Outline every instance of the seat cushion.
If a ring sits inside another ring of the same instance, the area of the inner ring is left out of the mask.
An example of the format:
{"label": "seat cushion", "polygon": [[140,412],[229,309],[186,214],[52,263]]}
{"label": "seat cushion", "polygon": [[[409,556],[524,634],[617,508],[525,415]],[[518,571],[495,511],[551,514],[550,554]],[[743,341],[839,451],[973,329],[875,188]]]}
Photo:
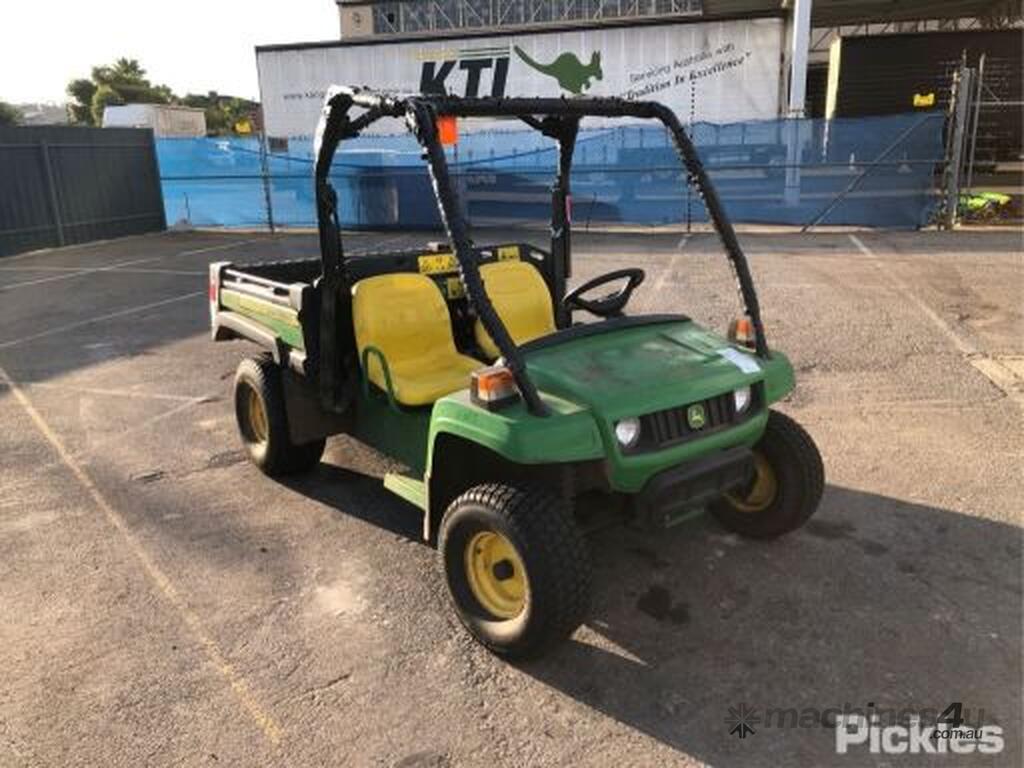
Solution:
{"label": "seat cushion", "polygon": [[[445,301],[438,288],[430,278],[413,272],[370,277],[359,282],[353,288],[352,312],[355,335],[360,361],[367,346],[379,350],[386,360],[396,401],[409,406],[426,405],[447,394],[469,386],[469,372],[482,366],[480,362],[457,352],[452,335],[450,315]],[[387,384],[380,359],[372,353],[368,356],[366,374],[371,382],[386,390]]]}
{"label": "seat cushion", "polygon": [[[487,294],[514,341],[518,345],[552,333],[556,330],[551,296],[542,276],[532,264],[524,261],[500,261],[481,266],[480,271]],[[492,359],[501,354],[481,322],[477,319],[474,329],[475,338],[482,351]]]}
{"label": "seat cushion", "polygon": [[[456,353],[451,355],[430,355],[403,361],[398,366],[391,366],[389,362],[395,399],[400,403],[411,406],[432,404],[439,398],[456,391],[470,387],[470,373],[484,366],[481,362],[473,358]],[[371,380],[377,383],[372,374],[381,364],[371,358],[369,365],[371,372]],[[383,376],[379,376],[380,383],[384,381]]]}

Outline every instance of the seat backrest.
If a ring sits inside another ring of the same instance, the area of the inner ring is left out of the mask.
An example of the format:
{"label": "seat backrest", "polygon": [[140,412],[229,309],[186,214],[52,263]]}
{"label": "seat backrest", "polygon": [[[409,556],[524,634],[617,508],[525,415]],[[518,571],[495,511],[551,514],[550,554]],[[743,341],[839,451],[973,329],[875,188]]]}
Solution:
{"label": "seat backrest", "polygon": [[447,305],[438,287],[429,277],[414,273],[397,273],[370,277],[357,282],[353,289],[352,308],[355,338],[361,360],[365,346],[374,346],[382,352],[391,368],[401,368],[404,361],[423,357],[431,353],[456,354]]}
{"label": "seat backrest", "polygon": [[[536,338],[553,333],[556,329],[551,295],[539,271],[531,263],[516,260],[489,263],[481,266],[480,271],[486,292],[491,302],[516,344],[523,344]],[[498,357],[499,351],[480,321],[476,320],[474,331],[477,344],[489,357]]]}

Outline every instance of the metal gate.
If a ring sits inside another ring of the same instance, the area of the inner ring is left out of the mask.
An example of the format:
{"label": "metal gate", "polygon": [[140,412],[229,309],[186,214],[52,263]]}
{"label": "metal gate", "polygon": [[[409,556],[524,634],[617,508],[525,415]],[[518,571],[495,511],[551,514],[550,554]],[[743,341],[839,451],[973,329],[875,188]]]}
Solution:
{"label": "metal gate", "polygon": [[25,251],[161,230],[166,227],[160,181],[153,136],[149,129],[53,127],[0,127],[0,256]]}

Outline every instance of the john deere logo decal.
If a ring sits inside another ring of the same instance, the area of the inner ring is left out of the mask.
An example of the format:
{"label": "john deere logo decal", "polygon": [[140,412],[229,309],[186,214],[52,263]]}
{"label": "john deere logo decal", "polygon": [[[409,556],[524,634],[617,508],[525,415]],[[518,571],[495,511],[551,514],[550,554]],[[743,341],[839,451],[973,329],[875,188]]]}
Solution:
{"label": "john deere logo decal", "polygon": [[700,430],[705,426],[706,420],[706,416],[704,406],[698,403],[689,406],[686,413],[687,423],[692,430]]}
{"label": "john deere logo decal", "polygon": [[532,68],[557,80],[562,89],[574,94],[579,95],[590,88],[592,79],[602,80],[601,55],[599,51],[592,52],[589,64],[584,65],[576,55],[570,52],[564,52],[548,64],[544,64],[534,59],[518,46],[514,46],[514,50],[521,60]]}

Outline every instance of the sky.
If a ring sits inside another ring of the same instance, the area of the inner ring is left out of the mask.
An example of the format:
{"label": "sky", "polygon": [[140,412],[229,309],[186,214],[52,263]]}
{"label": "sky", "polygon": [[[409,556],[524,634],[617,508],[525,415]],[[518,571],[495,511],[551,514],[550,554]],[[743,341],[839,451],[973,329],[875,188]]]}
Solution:
{"label": "sky", "polygon": [[124,57],[138,59],[152,82],[169,85],[176,94],[216,92],[255,99],[258,93],[254,46],[262,44],[328,40],[338,38],[338,18],[335,0],[162,0],[0,0],[0,101],[26,103],[66,101],[65,87],[71,79],[89,76],[90,68]]}

